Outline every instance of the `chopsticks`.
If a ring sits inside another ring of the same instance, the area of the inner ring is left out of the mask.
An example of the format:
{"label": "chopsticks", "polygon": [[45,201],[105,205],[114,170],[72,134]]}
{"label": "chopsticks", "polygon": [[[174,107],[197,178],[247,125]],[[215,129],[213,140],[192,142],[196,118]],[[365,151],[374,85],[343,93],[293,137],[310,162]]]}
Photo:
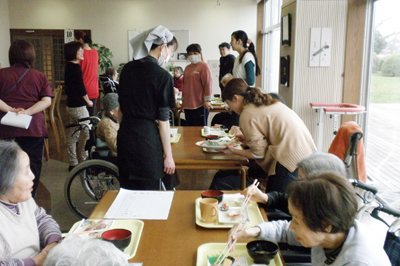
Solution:
{"label": "chopsticks", "polygon": [[[214,263],[215,266],[219,266],[222,265],[223,261],[225,260],[229,253],[229,243],[227,243],[224,248],[221,252],[217,259]],[[238,225],[233,233],[234,235],[239,229],[239,228],[243,227],[246,222],[246,219],[242,219],[240,223]],[[237,239],[231,244],[235,246]]]}
{"label": "chopsticks", "polygon": [[[229,243],[227,243],[227,244],[221,252],[214,264],[215,266],[222,265],[223,262],[228,255],[229,253]],[[251,196],[247,196],[244,201],[238,213],[240,215],[245,208],[250,200]],[[243,227],[246,222],[246,220],[244,216],[242,216],[242,220],[241,221],[233,233],[234,234],[236,234],[239,229],[239,228]],[[253,183],[253,184],[256,188],[259,184],[258,180],[256,178]],[[237,239],[233,241],[232,245],[235,245],[237,240]],[[220,256],[223,255],[222,257]]]}
{"label": "chopsticks", "polygon": [[[250,200],[251,196],[247,196],[244,201],[238,213],[239,214],[243,213],[242,212],[245,208]],[[257,187],[258,187],[259,183],[257,179],[255,179],[253,183],[254,186]]]}

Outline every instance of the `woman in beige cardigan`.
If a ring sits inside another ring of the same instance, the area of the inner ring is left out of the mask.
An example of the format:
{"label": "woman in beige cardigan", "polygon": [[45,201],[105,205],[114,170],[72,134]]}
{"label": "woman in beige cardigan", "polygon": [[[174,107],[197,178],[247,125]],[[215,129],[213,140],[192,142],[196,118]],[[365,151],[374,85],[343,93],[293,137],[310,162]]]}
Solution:
{"label": "woman in beige cardigan", "polygon": [[226,86],[222,93],[222,98],[229,105],[230,109],[240,115],[239,123],[242,134],[236,134],[236,138],[242,141],[249,149],[239,150],[229,146],[223,152],[227,154],[234,154],[243,156],[250,159],[254,159],[257,163],[268,175],[266,191],[278,191],[285,192],[286,188],[293,180],[297,178],[297,164],[300,160],[314,152],[316,148],[311,135],[309,131],[299,116],[292,110],[278,100],[272,98],[268,95],[264,94],[257,88],[249,87],[243,79],[235,79],[231,80]]}

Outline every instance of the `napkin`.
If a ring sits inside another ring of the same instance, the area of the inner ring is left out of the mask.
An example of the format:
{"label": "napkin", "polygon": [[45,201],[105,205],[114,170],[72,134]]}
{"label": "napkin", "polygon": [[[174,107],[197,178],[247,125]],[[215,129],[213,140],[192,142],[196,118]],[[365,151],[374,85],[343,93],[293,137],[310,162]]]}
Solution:
{"label": "napkin", "polygon": [[234,201],[239,198],[243,198],[244,200],[245,196],[240,193],[230,194],[228,194],[224,193],[223,196],[223,201],[225,202]]}

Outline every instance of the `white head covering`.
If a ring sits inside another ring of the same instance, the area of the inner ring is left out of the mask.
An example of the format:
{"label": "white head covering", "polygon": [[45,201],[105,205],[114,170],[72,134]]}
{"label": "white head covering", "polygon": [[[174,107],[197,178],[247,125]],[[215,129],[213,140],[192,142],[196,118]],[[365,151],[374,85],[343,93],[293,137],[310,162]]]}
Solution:
{"label": "white head covering", "polygon": [[173,37],[172,33],[166,28],[161,25],[141,33],[129,41],[131,45],[133,50],[133,59],[138,60],[145,57],[149,54],[151,47],[153,43],[159,45],[165,44],[171,41]]}

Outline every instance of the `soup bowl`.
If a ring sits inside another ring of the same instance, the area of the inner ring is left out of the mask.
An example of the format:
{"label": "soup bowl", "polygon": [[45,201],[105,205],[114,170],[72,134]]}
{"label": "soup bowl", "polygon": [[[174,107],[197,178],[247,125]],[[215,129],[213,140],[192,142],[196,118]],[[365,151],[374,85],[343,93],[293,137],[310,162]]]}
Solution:
{"label": "soup bowl", "polygon": [[131,240],[132,232],[126,229],[112,229],[106,231],[102,233],[102,239],[113,244],[119,249],[123,251],[125,248],[129,246]]}
{"label": "soup bowl", "polygon": [[201,197],[204,198],[214,198],[218,200],[218,204],[219,203],[221,202],[223,198],[223,194],[225,194],[221,191],[217,190],[206,190],[208,191],[204,191],[201,193]]}
{"label": "soup bowl", "polygon": [[275,257],[278,251],[278,245],[275,243],[269,241],[263,240],[255,240],[257,241],[252,241],[248,243],[247,243],[246,247],[249,255],[254,261],[254,263],[259,264],[269,264],[271,260]]}

